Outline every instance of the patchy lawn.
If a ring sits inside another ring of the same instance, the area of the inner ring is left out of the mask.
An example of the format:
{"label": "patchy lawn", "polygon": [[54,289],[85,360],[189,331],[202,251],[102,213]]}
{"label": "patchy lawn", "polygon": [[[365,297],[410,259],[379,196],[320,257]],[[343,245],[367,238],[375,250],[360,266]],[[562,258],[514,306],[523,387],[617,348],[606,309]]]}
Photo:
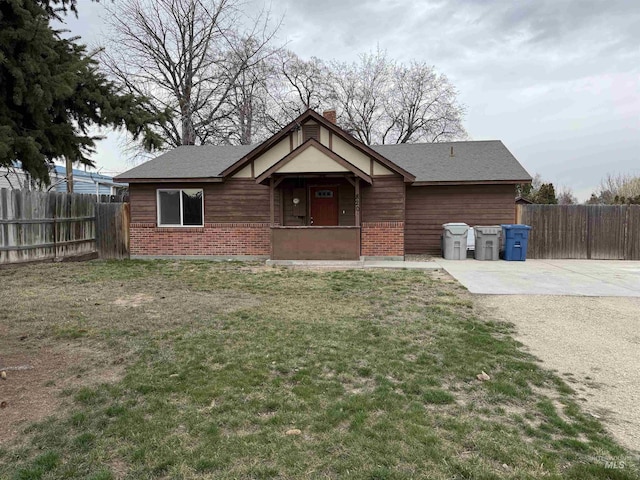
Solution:
{"label": "patchy lawn", "polygon": [[[0,400],[7,403],[0,413],[0,478],[31,479],[74,478],[105,479],[128,478],[352,478],[356,479],[455,478],[483,479],[510,478],[638,479],[636,458],[609,439],[599,421],[582,413],[572,390],[557,376],[542,369],[512,338],[510,325],[476,317],[472,297],[442,274],[413,271],[295,271],[235,263],[129,261],[76,264],[47,264],[0,270],[0,366],[10,367],[0,385]],[[492,378],[484,383],[475,378],[483,370]]]}

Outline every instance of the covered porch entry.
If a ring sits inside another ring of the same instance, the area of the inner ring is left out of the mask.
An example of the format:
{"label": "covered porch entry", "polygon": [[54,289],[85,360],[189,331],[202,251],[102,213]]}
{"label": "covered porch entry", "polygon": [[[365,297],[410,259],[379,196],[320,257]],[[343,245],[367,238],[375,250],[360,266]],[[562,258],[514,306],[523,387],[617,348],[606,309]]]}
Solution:
{"label": "covered porch entry", "polygon": [[271,260],[358,260],[360,256],[360,212],[359,203],[360,178],[348,176],[331,176],[309,176],[281,177],[274,180],[272,198],[275,206],[276,197],[280,200],[279,225],[274,221],[271,226]]}
{"label": "covered porch entry", "polygon": [[360,260],[360,188],[362,179],[350,173],[328,173],[322,174],[273,175],[269,178],[271,209],[271,260]]}
{"label": "covered porch entry", "polygon": [[372,180],[370,176],[314,139],[310,139],[297,149],[287,155],[256,178],[256,182],[270,185],[271,260],[359,260],[361,252],[360,205],[360,184],[371,185]]}

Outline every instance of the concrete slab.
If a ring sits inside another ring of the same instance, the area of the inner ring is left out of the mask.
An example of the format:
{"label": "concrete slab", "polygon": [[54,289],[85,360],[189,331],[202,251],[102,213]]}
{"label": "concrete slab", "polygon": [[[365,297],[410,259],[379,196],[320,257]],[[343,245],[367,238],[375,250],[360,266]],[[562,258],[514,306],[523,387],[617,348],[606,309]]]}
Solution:
{"label": "concrete slab", "polygon": [[328,268],[335,269],[333,268],[346,269],[354,269],[363,268],[363,262],[359,260],[349,261],[351,260],[266,260],[266,266],[281,266],[299,268],[303,267],[314,268]]}
{"label": "concrete slab", "polygon": [[439,270],[443,268],[437,262],[424,261],[365,261],[363,267],[366,268],[401,269],[408,269],[431,270]]}
{"label": "concrete slab", "polygon": [[640,261],[559,260],[528,260],[524,262],[480,261],[471,260],[453,261],[439,259],[432,263],[437,263],[467,288],[471,293],[495,295],[547,295],[640,297]]}
{"label": "concrete slab", "polygon": [[317,268],[340,269],[373,269],[377,268],[388,269],[410,269],[433,270],[443,269],[438,263],[426,261],[408,261],[386,260],[370,260],[348,261],[310,260],[267,260],[265,265],[272,266],[283,266],[295,268]]}

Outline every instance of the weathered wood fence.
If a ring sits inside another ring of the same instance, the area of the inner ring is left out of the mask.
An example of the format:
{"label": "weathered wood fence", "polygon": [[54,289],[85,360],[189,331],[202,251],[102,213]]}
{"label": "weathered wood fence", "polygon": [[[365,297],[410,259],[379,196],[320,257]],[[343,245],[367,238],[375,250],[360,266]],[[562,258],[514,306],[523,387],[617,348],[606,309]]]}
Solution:
{"label": "weathered wood fence", "polygon": [[104,258],[128,258],[128,204],[119,203],[107,204],[99,203],[94,195],[82,195],[52,192],[0,189],[0,264],[16,263],[47,260],[60,260],[94,255]]}
{"label": "weathered wood fence", "polygon": [[129,232],[130,212],[128,203],[98,203],[96,206],[96,247],[101,259],[116,259],[129,258]]}
{"label": "weathered wood fence", "polygon": [[601,259],[640,260],[640,205],[518,205],[516,209],[517,223],[531,225],[527,258],[583,259]]}

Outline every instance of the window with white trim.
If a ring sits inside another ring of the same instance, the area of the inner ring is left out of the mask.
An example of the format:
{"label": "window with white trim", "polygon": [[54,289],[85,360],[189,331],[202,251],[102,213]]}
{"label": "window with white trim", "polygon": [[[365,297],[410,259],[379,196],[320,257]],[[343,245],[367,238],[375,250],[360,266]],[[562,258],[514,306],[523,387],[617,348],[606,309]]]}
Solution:
{"label": "window with white trim", "polygon": [[204,209],[203,200],[203,189],[159,189],[157,192],[157,208],[158,226],[203,226],[203,213]]}

